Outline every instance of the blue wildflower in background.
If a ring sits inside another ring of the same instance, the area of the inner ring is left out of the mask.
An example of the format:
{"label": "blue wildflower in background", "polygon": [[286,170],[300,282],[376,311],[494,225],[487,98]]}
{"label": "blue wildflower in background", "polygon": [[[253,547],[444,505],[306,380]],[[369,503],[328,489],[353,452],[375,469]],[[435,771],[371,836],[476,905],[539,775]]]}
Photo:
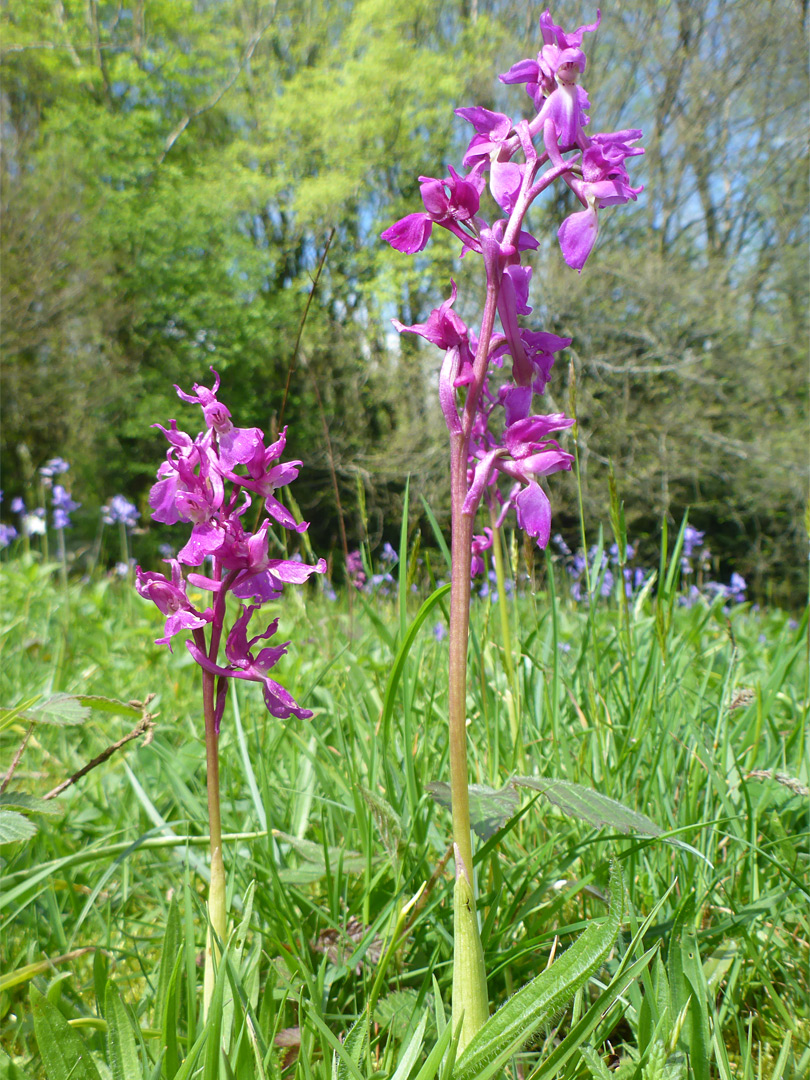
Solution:
{"label": "blue wildflower in background", "polygon": [[73,527],[70,518],[70,514],[80,507],[80,503],[75,502],[67,491],[62,485],[57,484],[53,486],[52,493],[53,527],[59,530],[67,529]]}
{"label": "blue wildflower in background", "polygon": [[136,526],[140,517],[139,510],[124,496],[117,493],[103,509],[102,514],[103,523],[107,525],[121,524],[130,529]]}

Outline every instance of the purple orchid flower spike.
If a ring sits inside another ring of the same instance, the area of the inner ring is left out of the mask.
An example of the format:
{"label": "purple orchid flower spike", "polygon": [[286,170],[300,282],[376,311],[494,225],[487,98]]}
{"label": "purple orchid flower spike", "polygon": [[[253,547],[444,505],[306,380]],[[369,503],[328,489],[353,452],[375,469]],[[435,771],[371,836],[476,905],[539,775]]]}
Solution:
{"label": "purple orchid flower spike", "polygon": [[[258,640],[274,632],[276,626],[248,642],[245,627],[258,605],[280,598],[286,585],[303,585],[312,575],[326,573],[325,559],[311,566],[301,560],[270,557],[270,529],[278,526],[296,535],[307,530],[307,522],[298,523],[273,493],[296,479],[301,461],[280,461],[286,444],[286,429],[267,447],[261,429],[235,427],[228,408],[218,400],[220,378],[215,371],[213,388],[195,383],[190,394],[176,387],[180,400],[201,406],[205,430],[192,438],[171,420],[168,427],[157,425],[170,445],[165,460],[161,465],[149,499],[155,521],[171,525],[185,523],[192,529],[176,558],[169,560],[171,577],[137,568],[136,587],[139,595],[154,602],[166,617],[164,636],[156,640],[171,647],[172,637],[186,630],[192,634],[186,645],[205,673],[220,677],[214,705],[217,733],[230,677],[262,682],[266,706],[278,717],[313,715],[299,707],[289,693],[265,674],[286,651],[288,645],[262,650],[254,657],[250,650]],[[218,663],[217,654],[224,629],[227,594],[257,602],[245,609],[228,636],[226,646],[227,668]],[[252,533],[246,529],[242,519],[256,497],[268,515]],[[187,584],[211,594],[212,604],[201,611],[187,598]],[[182,566],[197,568],[211,562],[211,573],[192,570],[184,579]]]}
{"label": "purple orchid flower spike", "polygon": [[[520,527],[543,548],[549,543],[552,507],[540,479],[572,468],[573,457],[549,436],[571,427],[574,421],[557,412],[546,416],[533,413],[533,397],[544,393],[557,351],[570,345],[573,339],[522,324],[532,312],[530,298],[533,270],[525,252],[549,250],[524,227],[529,208],[552,183],[561,181],[574,191],[583,208],[563,221],[558,237],[565,263],[581,272],[596,242],[600,210],[635,200],[643,188],[631,185],[625,161],[641,152],[636,129],[588,136],[590,101],[579,80],[588,66],[582,42],[599,27],[600,18],[566,33],[545,10],[540,20],[540,46],[535,58],[521,60],[499,77],[506,86],[524,83],[535,110],[533,118],[516,120],[506,114],[475,106],[455,110],[475,131],[463,158],[466,177],[451,169],[444,180],[420,177],[424,211],[408,215],[386,230],[381,237],[400,251],[412,254],[423,250],[437,224],[463,240],[462,254],[482,257],[486,286],[479,329],[469,329],[457,307],[457,290],[422,323],[406,326],[395,320],[399,332],[415,332],[445,351],[439,379],[439,399],[450,440],[452,555],[448,706],[453,829],[457,866],[472,866],[467,768],[467,653],[471,596],[470,571],[480,567],[488,533],[474,535],[475,518],[483,500],[490,513],[493,535],[513,507]],[[461,1024],[460,1053],[486,1018],[484,975],[466,972],[453,982],[453,1024]],[[464,956],[481,955],[475,916],[466,919]],[[497,213],[488,221],[482,199],[487,185]],[[463,898],[467,911],[475,900],[469,887]]]}
{"label": "purple orchid flower spike", "polygon": [[[226,406],[218,400],[220,377],[215,371],[212,388],[195,382],[190,394],[175,386],[181,401],[201,406],[205,429],[192,438],[171,419],[167,428],[156,424],[170,445],[148,498],[154,520],[167,525],[191,525],[191,530],[175,559],[168,559],[172,576],[136,568],[137,594],[153,602],[165,617],[164,633],[156,642],[171,647],[176,634],[191,633],[185,644],[202,671],[211,870],[208,906],[210,928],[205,956],[204,1010],[212,995],[217,944],[226,938],[227,916],[219,787],[219,731],[232,678],[260,683],[267,711],[280,719],[312,717],[312,711],[300,706],[286,688],[268,674],[288,649],[289,644],[256,648],[277,631],[277,617],[264,632],[249,638],[247,630],[251,617],[263,602],[280,598],[286,585],[305,583],[312,575],[326,573],[326,561],[309,566],[300,558],[270,558],[270,529],[278,527],[296,536],[307,529],[307,523],[299,523],[273,493],[296,479],[301,461],[281,462],[286,443],[286,429],[267,447],[261,429],[236,427]],[[226,638],[224,664],[218,654],[226,628],[227,594],[258,602],[243,607]],[[242,520],[256,498],[267,515],[250,533]],[[201,609],[188,598],[187,585],[211,594],[211,604]],[[209,561],[205,573],[194,569],[184,577],[184,567],[200,568]]]}

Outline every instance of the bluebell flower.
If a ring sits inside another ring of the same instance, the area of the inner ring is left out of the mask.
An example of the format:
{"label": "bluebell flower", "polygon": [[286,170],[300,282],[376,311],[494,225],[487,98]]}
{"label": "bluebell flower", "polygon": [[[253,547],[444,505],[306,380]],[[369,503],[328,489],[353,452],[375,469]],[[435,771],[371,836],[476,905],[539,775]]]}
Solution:
{"label": "bluebell flower", "polygon": [[685,526],[682,550],[684,557],[691,558],[695,550],[703,545],[705,536],[705,532],[699,530],[690,525]]}
{"label": "bluebell flower", "polygon": [[127,528],[133,528],[137,525],[140,514],[136,507],[122,495],[115,495],[103,509],[102,513],[104,524],[112,525],[120,522]]}
{"label": "bluebell flower", "polygon": [[45,481],[51,481],[54,476],[67,472],[71,467],[63,458],[55,457],[48,460],[39,470],[40,474]]}
{"label": "bluebell flower", "polygon": [[612,593],[614,581],[614,576],[610,569],[606,569],[604,575],[600,589],[601,596],[608,598]]}
{"label": "bluebell flower", "polygon": [[728,592],[729,599],[736,603],[745,603],[746,595],[747,584],[744,578],[737,572],[733,572],[731,576]]}
{"label": "bluebell flower", "polygon": [[14,526],[4,524],[0,524],[0,549],[7,547],[19,534]]}
{"label": "bluebell flower", "polygon": [[380,556],[380,561],[389,564],[394,564],[398,562],[398,555],[390,543],[386,541],[383,546]]}
{"label": "bluebell flower", "polygon": [[82,505],[74,501],[62,485],[56,484],[53,488],[52,494],[53,524],[55,529],[65,529],[71,527],[70,514]]}

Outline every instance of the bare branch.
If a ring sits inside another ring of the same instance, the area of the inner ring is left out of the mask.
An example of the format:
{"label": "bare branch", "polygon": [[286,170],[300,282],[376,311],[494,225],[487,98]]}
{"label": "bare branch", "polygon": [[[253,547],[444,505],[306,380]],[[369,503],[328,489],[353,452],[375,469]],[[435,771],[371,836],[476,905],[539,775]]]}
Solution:
{"label": "bare branch", "polygon": [[133,730],[116,742],[110,745],[99,755],[87,763],[79,770],[43,796],[44,800],[55,798],[70,786],[111,757],[118,750],[131,741],[142,735],[146,736],[143,745],[147,745],[152,741],[154,726],[154,719],[149,713],[145,713]]}
{"label": "bare branch", "polygon": [[274,21],[275,15],[275,5],[270,19],[257,31],[250,38],[244,54],[234,73],[205,104],[187,114],[170,133],[165,142],[163,150],[158,160],[158,166],[162,163],[180,136],[190,123],[201,115],[216,107],[225,95],[233,86],[241,73],[250,60],[261,38]]}

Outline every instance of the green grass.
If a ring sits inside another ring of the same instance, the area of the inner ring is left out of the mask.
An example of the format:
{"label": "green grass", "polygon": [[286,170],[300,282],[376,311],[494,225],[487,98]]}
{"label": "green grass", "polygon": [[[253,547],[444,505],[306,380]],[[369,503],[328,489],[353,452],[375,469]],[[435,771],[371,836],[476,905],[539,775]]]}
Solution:
{"label": "green grass", "polygon": [[[418,1025],[425,1041],[405,1076],[415,1077],[444,1028],[451,979],[452,879],[448,867],[449,813],[426,793],[426,783],[447,780],[446,648],[431,632],[446,603],[440,596],[417,633],[406,635],[422,598],[332,603],[313,591],[271,606],[293,646],[276,673],[315,717],[309,722],[276,720],[265,712],[257,686],[235,683],[221,731],[223,819],[230,904],[235,927],[219,985],[222,1058],[200,1015],[207,850],[204,756],[198,670],[180,642],[173,653],[151,643],[163,627],[159,615],[120,580],[73,583],[65,595],[56,569],[19,561],[3,563],[2,706],[58,691],[151,701],[157,724],[149,746],[133,741],[62,794],[31,840],[0,847],[0,1043],[31,1079],[46,1075],[33,1024],[59,1044],[65,1019],[97,1060],[99,1075],[177,1075],[198,1038],[202,1045],[186,1076],[331,1078],[333,1053],[373,995],[376,999],[369,1046],[339,1075],[390,1076]],[[515,682],[509,682],[497,609],[482,601],[474,609],[469,700],[471,781],[498,790],[515,774],[569,780],[621,801],[696,850],[579,821],[523,787],[515,815],[490,822],[490,836],[478,841],[476,867],[491,1001],[502,1001],[545,967],[594,918],[604,916],[610,858],[622,864],[629,907],[618,945],[585,990],[516,1058],[508,1075],[606,1078],[619,1061],[622,1077],[800,1077],[810,1072],[808,848],[808,702],[807,621],[795,627],[784,612],[673,606],[670,625],[649,597],[623,617],[615,606],[579,611],[548,590],[509,602]],[[9,790],[42,795],[132,728],[132,718],[94,710],[82,726],[36,726]],[[556,1071],[540,1065],[583,1018],[618,969],[649,948],[655,953]],[[1,732],[0,771],[3,775],[28,726],[22,719]],[[294,1064],[275,1042],[280,1032],[301,1047]],[[399,911],[427,883],[406,916]],[[386,949],[398,918],[402,935]],[[635,930],[652,915],[625,957]]]}

